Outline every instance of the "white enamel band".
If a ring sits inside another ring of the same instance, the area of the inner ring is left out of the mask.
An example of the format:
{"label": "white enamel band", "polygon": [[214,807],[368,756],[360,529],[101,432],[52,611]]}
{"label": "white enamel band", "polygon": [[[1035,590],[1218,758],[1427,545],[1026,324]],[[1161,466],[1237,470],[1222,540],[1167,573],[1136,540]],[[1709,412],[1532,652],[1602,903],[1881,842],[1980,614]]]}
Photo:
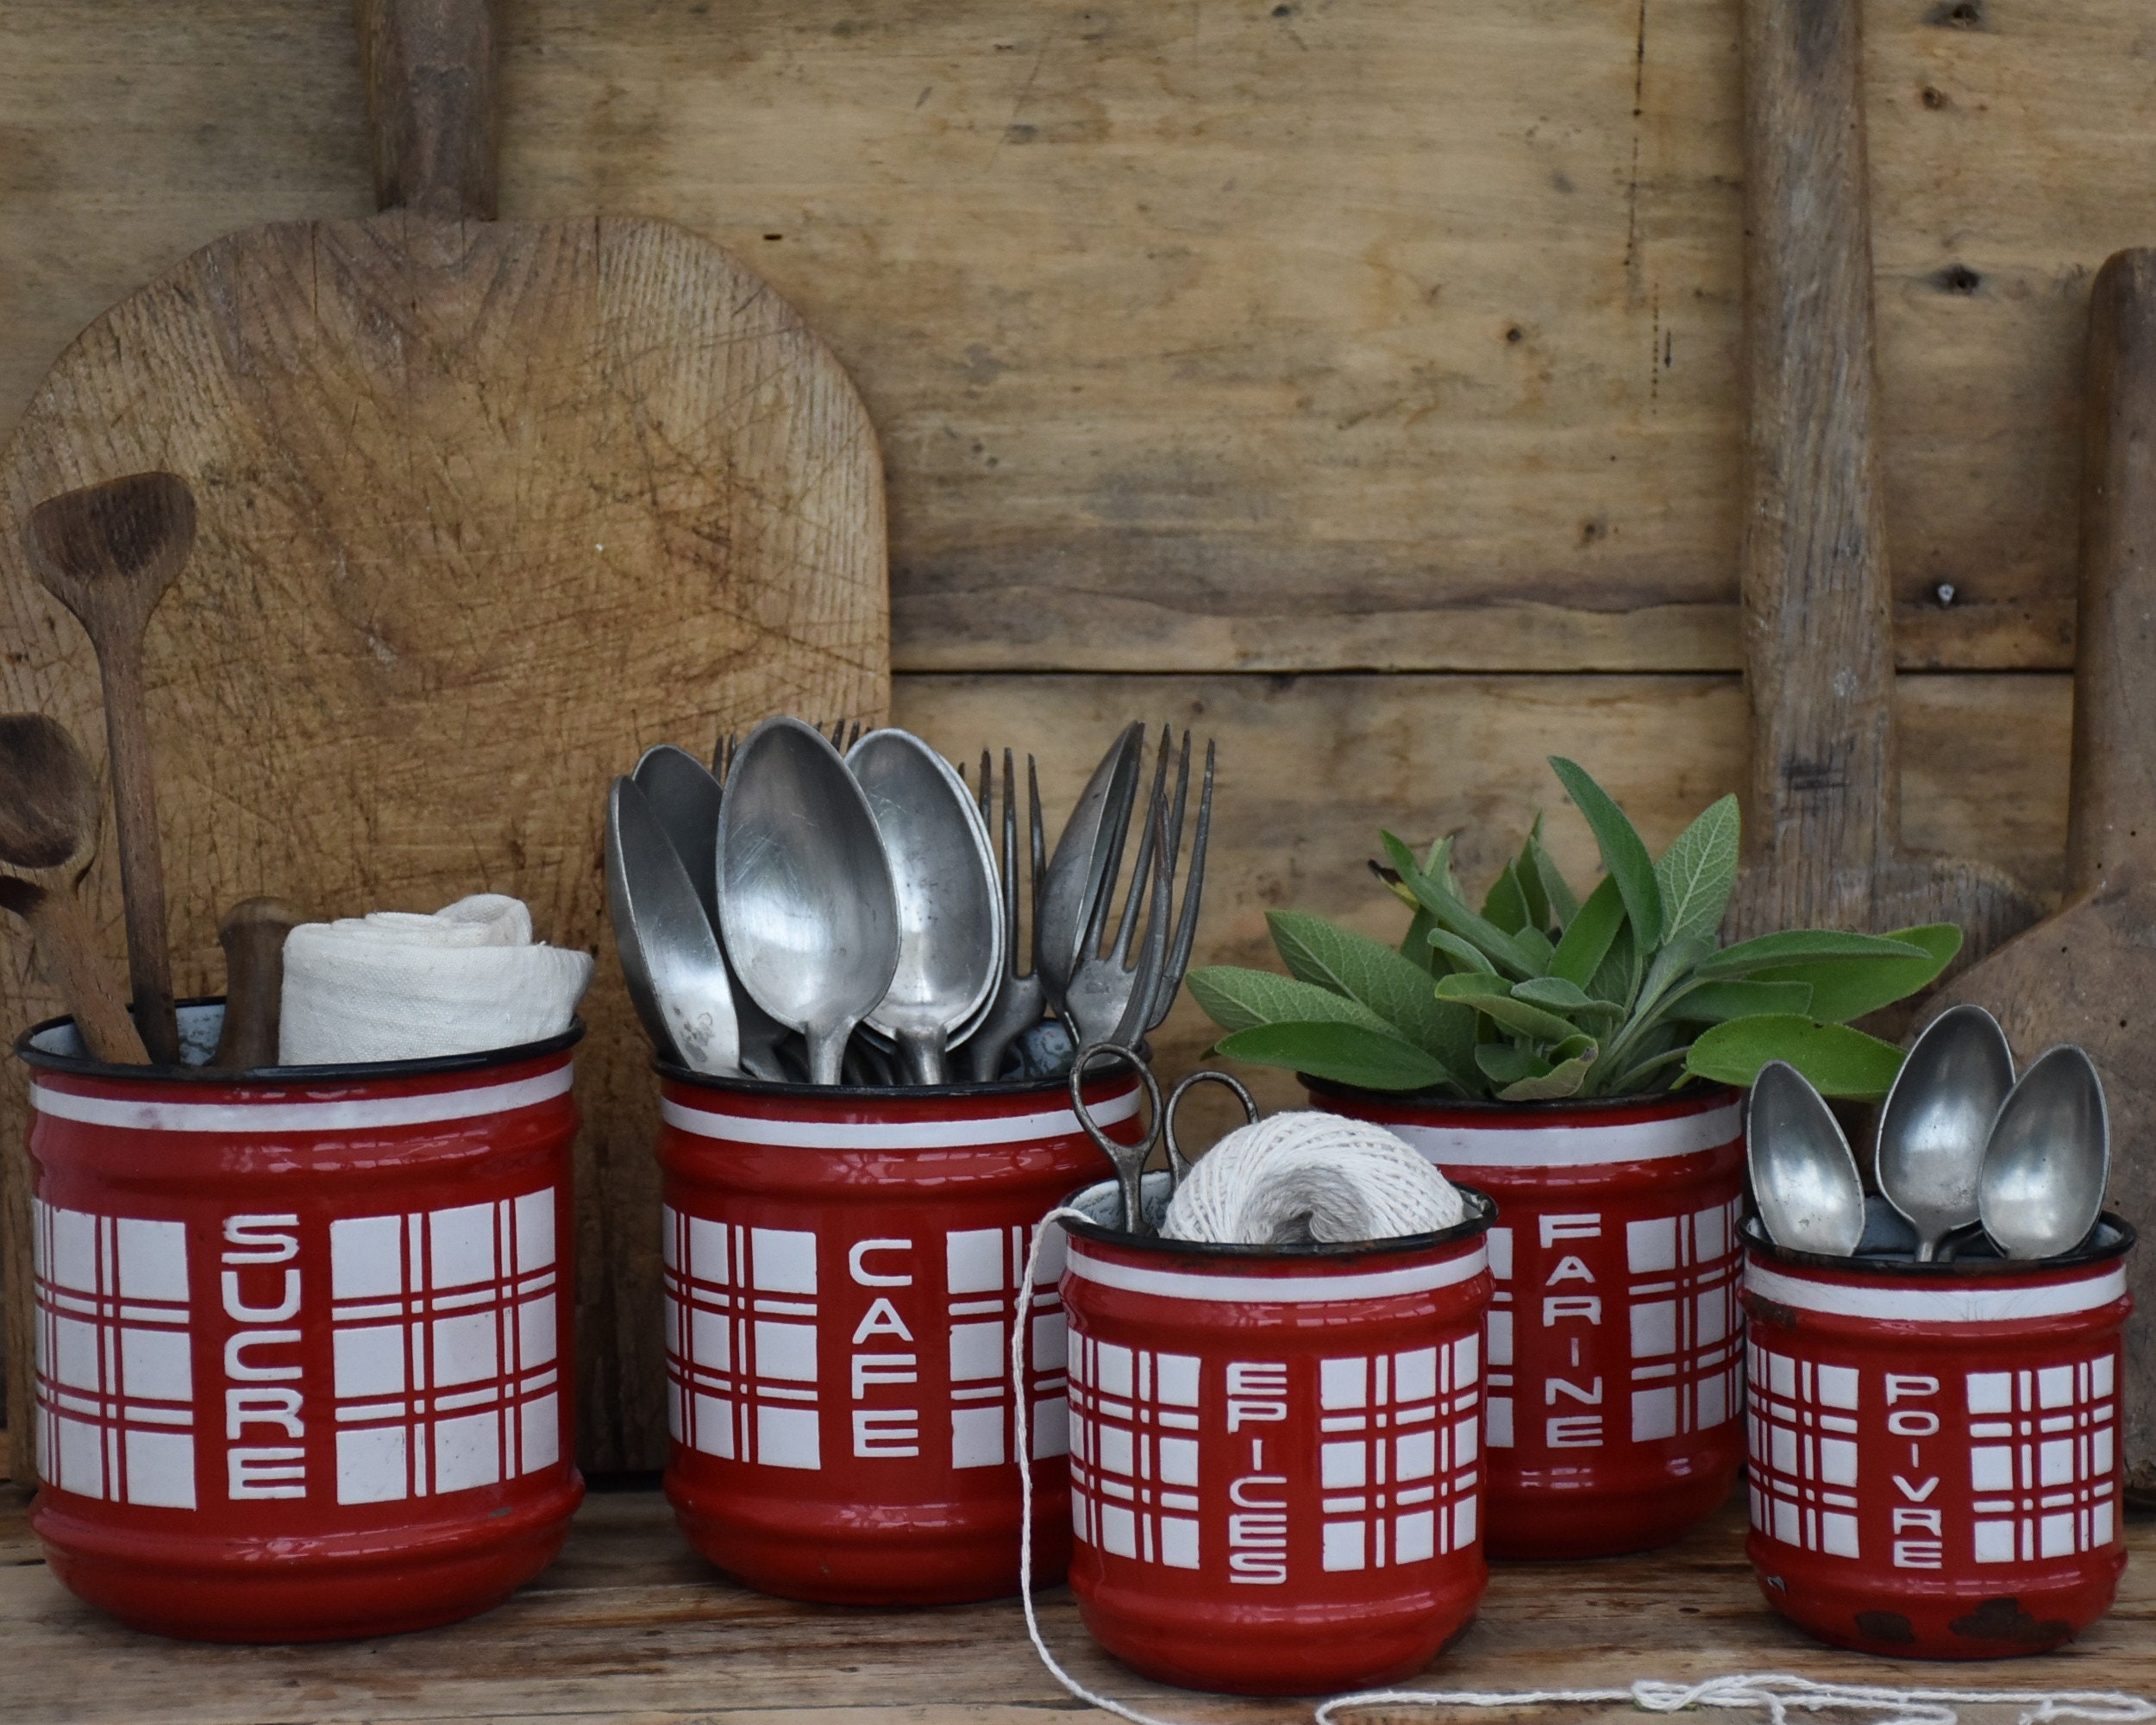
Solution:
{"label": "white enamel band", "polygon": [[1483,1270],[1488,1252],[1479,1242],[1472,1251],[1444,1260],[1377,1271],[1278,1276],[1211,1275],[1129,1265],[1087,1256],[1080,1239],[1072,1239],[1066,1263],[1071,1275],[1107,1287],[1166,1298],[1244,1304],[1312,1303],[1420,1293],[1462,1283]]}
{"label": "white enamel band", "polygon": [[557,1098],[573,1088],[573,1065],[566,1061],[556,1069],[519,1081],[421,1094],[351,1099],[242,1103],[128,1099],[71,1092],[38,1082],[31,1086],[34,1107],[53,1117],[108,1128],[241,1135],[283,1132],[335,1132],[439,1123],[511,1112]]}
{"label": "white enamel band", "polygon": [[[843,1150],[881,1150],[956,1148],[1025,1143],[1083,1133],[1080,1121],[1069,1107],[1027,1114],[901,1121],[837,1122],[774,1118],[691,1107],[666,1098],[661,1103],[661,1118],[667,1125],[699,1137],[761,1146]],[[1135,1088],[1089,1107],[1095,1124],[1106,1128],[1132,1118],[1139,1109],[1138,1091]]]}
{"label": "white enamel band", "polygon": [[2031,1285],[1980,1286],[1967,1283],[1954,1287],[1909,1284],[1892,1287],[1824,1283],[1783,1273],[1754,1261],[1745,1264],[1743,1284],[1749,1293],[1781,1305],[1823,1314],[1893,1320],[1965,1323],[2002,1322],[2077,1314],[2099,1309],[2119,1300],[2126,1290],[2123,1268],[2115,1265],[2108,1272],[2071,1281]]}
{"label": "white enamel band", "polygon": [[1565,1168],[1657,1160],[1691,1155],[1727,1145],[1742,1136],[1742,1103],[1737,1101],[1686,1116],[1611,1125],[1501,1126],[1432,1126],[1383,1121],[1379,1123],[1442,1168]]}

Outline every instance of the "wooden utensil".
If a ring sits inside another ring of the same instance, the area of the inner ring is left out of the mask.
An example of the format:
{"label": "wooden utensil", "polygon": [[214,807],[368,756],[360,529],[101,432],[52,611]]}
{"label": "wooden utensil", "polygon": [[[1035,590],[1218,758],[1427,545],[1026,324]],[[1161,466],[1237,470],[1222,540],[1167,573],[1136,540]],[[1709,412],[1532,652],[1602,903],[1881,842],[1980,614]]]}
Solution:
{"label": "wooden utensil", "polygon": [[[150,719],[167,750],[160,785],[177,977],[199,988],[216,974],[216,914],[262,881],[308,906],[430,908],[482,888],[524,898],[546,939],[602,954],[579,1057],[580,1226],[610,1244],[580,1314],[582,1462],[598,1469],[656,1466],[665,1452],[663,1339],[646,1315],[660,1301],[655,1087],[604,925],[605,787],[654,741],[710,744],[777,710],[881,718],[888,706],[887,588],[881,458],[866,411],[837,359],[770,287],[718,248],[665,222],[622,218],[494,222],[492,29],[479,0],[360,0],[379,185],[399,205],[366,220],[276,223],[223,237],[107,312],[56,362],[0,458],[0,705],[36,706],[77,726],[95,714],[97,681],[72,629],[23,569],[16,541],[31,505],[90,480],[160,467],[186,477],[202,509],[185,602],[158,612],[147,644]],[[20,1302],[30,1260],[19,1201],[7,1257]],[[24,981],[0,974],[0,1022],[20,1019]],[[0,1119],[0,1141],[20,1142],[20,1113]]]}
{"label": "wooden utensil", "polygon": [[2034,901],[1998,870],[1969,861],[1906,856],[1900,848],[1898,766],[1895,745],[1892,606],[1876,442],[1871,257],[1857,0],[1744,0],[1746,228],[1745,300],[1748,395],[1746,507],[1741,552],[1745,683],[1752,710],[1752,762],[1744,798],[1745,866],[1731,914],[1742,934],[1801,925],[1877,931],[1944,919],[1963,926],[1965,963],[2034,920]]}
{"label": "wooden utensil", "polygon": [[[1928,1004],[1934,1013],[1965,1001],[1989,1007],[2025,1059],[2058,1043],[2079,1044],[2102,1076],[2119,1154],[2112,1164],[2111,1207],[2136,1221],[2156,1216],[2156,1018],[2143,1018],[2156,988],[2156,249],[2134,249],[2111,256],[2095,278],[2090,322],[2065,908],[1967,970]],[[2136,1308],[2128,1320],[2123,1407],[2127,1484],[2138,1496],[2156,1495],[2156,1263],[2145,1250],[2128,1257],[2127,1271]]]}
{"label": "wooden utensil", "polygon": [[69,492],[41,503],[32,511],[23,536],[23,549],[36,578],[79,620],[96,652],[103,687],[135,1007],[143,1043],[158,1063],[176,1064],[180,1057],[172,993],[154,764],[143,689],[143,643],[148,619],[187,561],[195,536],[196,512],[193,494],[176,474],[152,471]]}
{"label": "wooden utensil", "polygon": [[0,876],[0,905],[30,925],[44,972],[57,988],[92,1057],[118,1064],[146,1062],[143,1041],[97,955],[96,939],[75,891],[96,850],[101,804],[93,773],[66,729],[39,713],[0,715],[0,861],[33,877]]}
{"label": "wooden utensil", "polygon": [[210,1063],[220,1070],[248,1070],[278,1065],[284,944],[291,930],[304,919],[304,914],[282,900],[260,895],[242,900],[229,912],[219,928],[219,939],[226,957],[226,1005],[219,1039]]}

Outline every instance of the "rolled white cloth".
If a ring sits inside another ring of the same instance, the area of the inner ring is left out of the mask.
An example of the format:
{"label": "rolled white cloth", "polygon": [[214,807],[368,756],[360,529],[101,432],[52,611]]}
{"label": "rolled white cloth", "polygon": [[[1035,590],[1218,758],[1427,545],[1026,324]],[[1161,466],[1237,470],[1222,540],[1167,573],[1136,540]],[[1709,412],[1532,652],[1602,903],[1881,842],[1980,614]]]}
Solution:
{"label": "rolled white cloth", "polygon": [[517,1046],[567,1031],[594,969],[590,954],[533,943],[530,913],[522,900],[498,894],[467,897],[431,915],[392,911],[295,926],[285,941],[279,1054],[282,1065],[316,1065],[421,1058]]}
{"label": "rolled white cloth", "polygon": [[1160,1228],[1163,1238],[1251,1245],[1376,1240],[1442,1230],[1464,1220],[1465,1204],[1459,1192],[1421,1155],[1383,1127],[1326,1112],[1287,1112],[1230,1132],[1198,1161],[1176,1191]]}

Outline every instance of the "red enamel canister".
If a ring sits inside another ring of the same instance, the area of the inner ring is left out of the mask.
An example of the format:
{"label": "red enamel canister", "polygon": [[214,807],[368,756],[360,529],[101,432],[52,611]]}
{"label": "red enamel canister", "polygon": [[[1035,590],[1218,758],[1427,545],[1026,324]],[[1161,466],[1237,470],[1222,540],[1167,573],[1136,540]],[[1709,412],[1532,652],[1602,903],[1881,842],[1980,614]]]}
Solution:
{"label": "red enamel canister", "polygon": [[[570,1051],[582,1027],[530,1047],[429,1060],[242,1075],[99,1065],[83,1057],[71,1024],[38,1026],[16,1045],[31,1068],[36,1405],[40,1490],[30,1519],[57,1576],[71,1590],[131,1625],[169,1634],[237,1642],[340,1639],[429,1627],[487,1609],[552,1560],[584,1490],[572,1461],[570,1150],[577,1123]],[[189,1005],[180,1012],[186,1040],[212,1043],[222,1008]]]}
{"label": "red enamel canister", "polygon": [[2130,1226],[2107,1214],[2090,1246],[2065,1258],[2032,1262],[1877,1263],[1786,1251],[1747,1225],[1743,1298],[1749,1319],[1750,1556],[1767,1600],[1801,1627],[1827,1642],[1875,1653],[1944,1659],[1986,1659],[2044,1652],[2070,1640],[2109,1609],[2124,1565],[2120,1396],[2122,1327],[2130,1307],[2122,1260],[2134,1240]]}
{"label": "red enamel canister", "polygon": [[[1107,1650],[1144,1674],[1194,1688],[1253,1694],[1303,1694],[1399,1679],[1424,1665],[1474,1617],[1488,1577],[1482,1544],[1482,1327],[1491,1289],[1483,1239],[1493,1207],[1470,1192],[1469,1220],[1446,1232],[1372,1245],[1253,1248],[1169,1241],[1069,1220],[1062,1289],[1070,1324],[1071,1584],[1087,1628]],[[1094,1214],[1114,1214],[1112,1188],[1100,1187],[1075,1201]]]}
{"label": "red enamel canister", "polygon": [[[1021,1285],[1035,1227],[1062,1195],[1102,1167],[1059,1079],[938,1088],[837,1089],[713,1078],[663,1067],[661,1135],[670,1452],[665,1485],[686,1534],[705,1557],[755,1587],[788,1597],[864,1604],[956,1603],[1016,1592],[1021,1508],[1007,1354],[1012,1321],[1029,1321],[1029,1396],[1035,1482],[1037,1572],[1053,1578],[1068,1562],[1062,1308],[1053,1282]],[[1118,1132],[1137,1130],[1138,1084],[1127,1073],[1087,1087],[1095,1120]]]}
{"label": "red enamel canister", "polygon": [[1744,1458],[1738,1234],[1745,1152],[1741,1096],[1721,1086],[1634,1101],[1506,1104],[1409,1100],[1305,1080],[1314,1106],[1382,1124],[1426,1155],[1450,1178],[1489,1193],[1500,1210],[1488,1242],[1495,1286],[1489,1339],[1489,1552],[1499,1558],[1576,1558],[1645,1550],[1673,1540],[1727,1500]]}

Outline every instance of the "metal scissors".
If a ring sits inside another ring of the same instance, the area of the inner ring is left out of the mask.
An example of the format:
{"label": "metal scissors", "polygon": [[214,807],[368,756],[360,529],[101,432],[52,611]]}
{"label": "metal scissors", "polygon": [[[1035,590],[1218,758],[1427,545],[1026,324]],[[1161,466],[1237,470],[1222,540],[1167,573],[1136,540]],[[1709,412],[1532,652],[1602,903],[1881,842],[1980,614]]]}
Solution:
{"label": "metal scissors", "polygon": [[[1194,1072],[1180,1082],[1164,1102],[1158,1082],[1149,1064],[1134,1048],[1106,1040],[1085,1045],[1075,1056],[1068,1084],[1073,1112],[1087,1134],[1114,1166],[1120,1189],[1124,1231],[1141,1238],[1157,1233],[1144,1212],[1143,1175],[1152,1151],[1165,1138],[1171,1195],[1191,1169],[1192,1160],[1183,1153],[1174,1126],[1176,1113],[1186,1095],[1199,1083],[1217,1082],[1232,1091],[1242,1105],[1247,1123],[1257,1122],[1260,1109],[1246,1088],[1229,1074],[1208,1070]],[[1123,1060],[1137,1072],[1146,1091],[1150,1112],[1144,1134],[1134,1143],[1112,1138],[1094,1119],[1083,1098],[1083,1082],[1096,1061],[1105,1058]]]}

